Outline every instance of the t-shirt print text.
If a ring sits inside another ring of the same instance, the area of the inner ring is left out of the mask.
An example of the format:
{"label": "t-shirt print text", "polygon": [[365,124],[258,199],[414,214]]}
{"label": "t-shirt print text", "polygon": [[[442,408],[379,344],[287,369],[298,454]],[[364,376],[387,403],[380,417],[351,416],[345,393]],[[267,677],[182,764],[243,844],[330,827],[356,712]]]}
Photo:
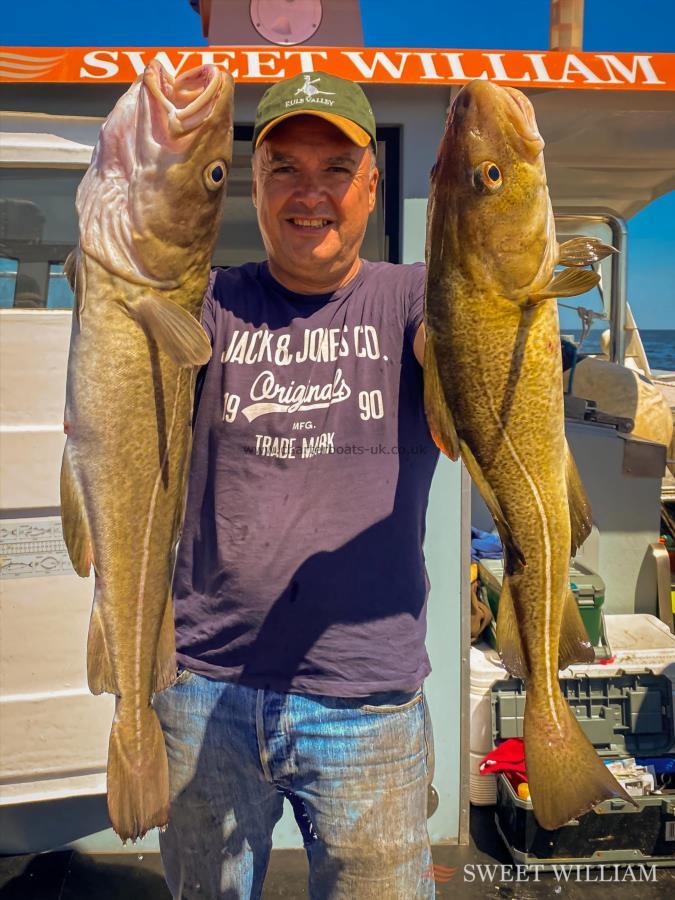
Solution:
{"label": "t-shirt print text", "polygon": [[[278,334],[266,328],[234,331],[221,356],[222,364],[232,365],[259,366],[266,364],[277,367],[300,366],[304,363],[337,362],[349,356],[370,360],[388,360],[387,355],[381,355],[379,338],[375,326],[359,324],[351,327],[304,329],[297,346],[291,346],[291,334]],[[249,396],[243,398],[235,392],[225,392],[223,402],[223,422],[233,423],[240,412],[249,423],[266,414],[282,412],[292,414],[325,408],[349,399],[353,392],[346,379],[342,368],[338,366],[327,379],[310,381],[299,378],[283,379],[278,372],[265,368],[256,375],[250,387]],[[384,414],[382,390],[359,391],[358,401],[361,420],[381,418]],[[258,455],[277,455],[267,440],[258,435],[256,441]],[[333,452],[331,439],[318,442],[322,453]],[[302,428],[313,429],[312,422],[296,422],[292,426],[293,431]]]}

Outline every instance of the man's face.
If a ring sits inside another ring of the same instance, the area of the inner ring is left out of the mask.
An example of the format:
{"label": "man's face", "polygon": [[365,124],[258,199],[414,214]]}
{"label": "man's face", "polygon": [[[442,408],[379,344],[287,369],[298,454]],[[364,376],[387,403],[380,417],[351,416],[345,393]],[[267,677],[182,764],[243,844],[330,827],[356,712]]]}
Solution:
{"label": "man's face", "polygon": [[378,173],[369,150],[355,145],[331,123],[316,116],[293,116],[274,128],[258,148],[254,158],[253,200],[258,212],[258,221],[273,273],[282,275],[282,281],[305,286],[306,290],[330,290],[348,275],[356,264],[370,213],[375,207]]}

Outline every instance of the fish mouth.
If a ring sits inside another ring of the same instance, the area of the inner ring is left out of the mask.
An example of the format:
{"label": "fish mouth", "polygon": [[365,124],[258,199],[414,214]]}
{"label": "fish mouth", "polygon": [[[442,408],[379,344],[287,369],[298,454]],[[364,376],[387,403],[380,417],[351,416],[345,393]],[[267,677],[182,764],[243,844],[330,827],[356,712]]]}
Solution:
{"label": "fish mouth", "polygon": [[508,103],[509,119],[514,129],[525,145],[532,158],[536,158],[544,147],[544,140],[539,132],[533,107],[530,101],[520,90],[507,86],[500,86]]}
{"label": "fish mouth", "polygon": [[464,86],[454,100],[448,121],[461,131],[468,127],[470,133],[480,135],[484,132],[490,133],[491,123],[503,131],[506,123],[517,138],[519,151],[533,163],[544,149],[544,142],[538,129],[533,106],[527,97],[519,90],[482,79],[475,79]]}
{"label": "fish mouth", "polygon": [[152,60],[148,65],[143,75],[143,83],[150,93],[166,112],[170,129],[175,134],[184,134],[195,129],[207,119],[215,106],[222,82],[221,71],[214,65],[205,65],[192,69],[175,79],[170,76],[157,60]]}

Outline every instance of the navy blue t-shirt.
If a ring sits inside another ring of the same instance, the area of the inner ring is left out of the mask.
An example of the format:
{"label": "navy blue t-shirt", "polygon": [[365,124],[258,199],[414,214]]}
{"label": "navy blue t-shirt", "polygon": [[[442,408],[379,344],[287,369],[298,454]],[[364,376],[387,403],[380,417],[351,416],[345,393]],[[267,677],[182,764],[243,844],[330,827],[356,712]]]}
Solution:
{"label": "navy blue t-shirt", "polygon": [[174,579],[178,663],[209,678],[284,691],[356,697],[379,691],[416,689],[431,670],[425,647],[428,584],[422,547],[429,487],[438,457],[424,417],[422,370],[413,354],[413,339],[423,315],[424,266],[365,262],[347,286],[327,295],[299,295],[279,285],[263,262],[212,272],[202,319],[214,351],[199,388],[186,512]]}

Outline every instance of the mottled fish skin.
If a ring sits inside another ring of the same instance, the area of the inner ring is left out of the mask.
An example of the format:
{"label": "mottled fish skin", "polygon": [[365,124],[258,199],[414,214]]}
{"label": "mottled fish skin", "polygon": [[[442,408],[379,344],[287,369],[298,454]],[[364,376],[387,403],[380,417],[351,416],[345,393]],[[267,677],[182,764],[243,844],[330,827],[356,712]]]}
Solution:
{"label": "mottled fish skin", "polygon": [[[505,547],[505,576],[498,617],[498,639],[503,661],[512,673],[526,679],[525,745],[527,769],[535,815],[543,828],[556,828],[610,796],[631,800],[607,770],[573,717],[559,688],[558,669],[572,661],[592,661],[593,654],[568,586],[569,551],[581,543],[591,527],[590,513],[565,441],[561,354],[555,296],[581,293],[598,280],[593,272],[566,269],[565,280],[554,280],[556,263],[574,258],[578,267],[579,245],[558,247],[546,180],[541,140],[530,101],[516,90],[477,80],[464,87],[453,103],[432,178],[428,216],[425,377],[425,404],[431,430],[441,449],[455,459],[460,453],[492,512]],[[583,259],[588,263],[606,255],[613,249],[594,242]]]}
{"label": "mottled fish skin", "polygon": [[134,839],[168,820],[168,766],[161,728],[150,703],[153,693],[168,686],[175,678],[174,620],[170,594],[175,547],[182,519],[191,441],[191,418],[196,367],[210,358],[210,341],[198,321],[224,201],[226,176],[231,161],[233,125],[233,87],[231,77],[212,65],[193,70],[173,81],[155,61],[121,98],[103,126],[91,164],[78,190],[79,246],[66,265],[76,294],[68,369],[65,422],[67,434],[61,477],[62,515],[65,538],[75,570],[84,577],[95,566],[95,594],[88,641],[88,679],[93,693],[112,692],[117,698],[108,756],[108,806],[114,830],[124,839]]}

